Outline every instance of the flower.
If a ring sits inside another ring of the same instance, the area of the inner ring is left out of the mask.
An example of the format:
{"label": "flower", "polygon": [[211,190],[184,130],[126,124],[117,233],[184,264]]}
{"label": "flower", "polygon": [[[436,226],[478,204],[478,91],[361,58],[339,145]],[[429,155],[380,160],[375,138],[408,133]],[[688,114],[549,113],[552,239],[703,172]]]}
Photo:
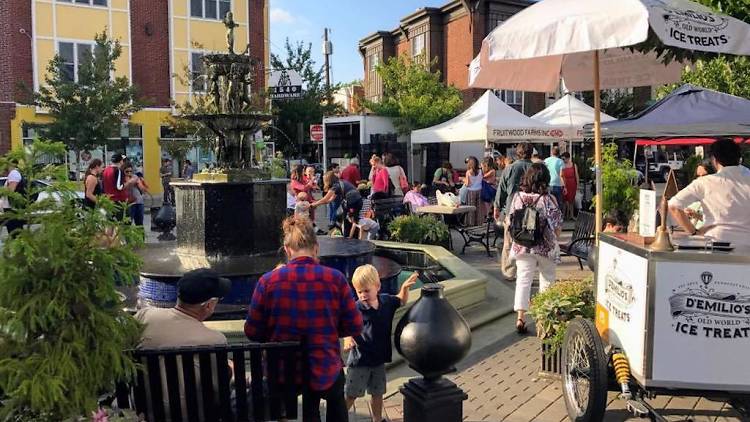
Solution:
{"label": "flower", "polygon": [[109,416],[106,410],[99,408],[98,411],[94,412],[92,410],[92,422],[107,422],[109,421],[108,416]]}

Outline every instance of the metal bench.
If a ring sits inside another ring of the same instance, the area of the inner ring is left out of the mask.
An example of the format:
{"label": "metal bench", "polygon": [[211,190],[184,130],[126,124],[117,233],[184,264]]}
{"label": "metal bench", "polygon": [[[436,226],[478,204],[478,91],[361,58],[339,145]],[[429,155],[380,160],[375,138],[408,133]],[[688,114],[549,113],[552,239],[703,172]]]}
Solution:
{"label": "metal bench", "polygon": [[587,260],[590,249],[594,246],[595,238],[595,221],[594,214],[586,211],[580,211],[577,217],[572,236],[569,242],[565,243],[560,243],[561,256],[573,256],[577,258],[580,268],[583,269],[583,261]]}
{"label": "metal bench", "polygon": [[[136,381],[131,385],[119,384],[116,389],[117,406],[124,409],[133,408],[148,421],[168,422],[187,421],[229,421],[243,422],[276,420],[284,418],[294,420],[297,416],[297,398],[299,377],[304,367],[300,342],[280,342],[142,350],[133,351],[133,358],[139,365]],[[231,359],[233,370],[228,366]]]}

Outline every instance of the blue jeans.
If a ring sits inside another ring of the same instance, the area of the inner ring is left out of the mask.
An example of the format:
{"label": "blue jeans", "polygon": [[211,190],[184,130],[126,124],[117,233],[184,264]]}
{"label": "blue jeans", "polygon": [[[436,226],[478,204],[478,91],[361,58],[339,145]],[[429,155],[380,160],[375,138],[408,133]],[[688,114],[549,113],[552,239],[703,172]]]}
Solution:
{"label": "blue jeans", "polygon": [[144,204],[131,204],[129,207],[130,215],[131,219],[136,226],[143,226],[144,216]]}
{"label": "blue jeans", "polygon": [[550,189],[550,193],[556,198],[557,202],[559,208],[562,209],[562,205],[563,188],[562,186],[551,186]]}
{"label": "blue jeans", "polygon": [[337,197],[332,202],[328,204],[328,208],[329,224],[331,225],[336,224],[337,220],[337,213],[339,208],[340,208],[342,200]]}

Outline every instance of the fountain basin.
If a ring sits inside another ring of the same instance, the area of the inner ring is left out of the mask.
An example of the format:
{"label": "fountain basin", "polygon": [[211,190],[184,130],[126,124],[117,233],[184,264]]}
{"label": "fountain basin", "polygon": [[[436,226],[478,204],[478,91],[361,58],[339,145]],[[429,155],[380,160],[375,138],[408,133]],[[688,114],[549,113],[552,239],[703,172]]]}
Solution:
{"label": "fountain basin", "polygon": [[[375,246],[373,263],[377,262],[377,258],[393,259],[403,270],[398,278],[401,283],[408,272],[415,270],[430,274],[436,282],[441,283],[445,287],[444,292],[446,299],[463,315],[470,311],[486,300],[486,289],[487,279],[483,274],[442,247],[437,246],[381,241],[371,241]],[[247,341],[244,334],[244,318],[233,320],[209,321],[205,323],[208,327],[223,332],[231,342],[242,342]],[[407,305],[399,308],[394,319],[394,326],[411,305],[419,299],[420,293],[419,286],[415,286],[411,293]],[[381,276],[381,285],[386,285]]]}

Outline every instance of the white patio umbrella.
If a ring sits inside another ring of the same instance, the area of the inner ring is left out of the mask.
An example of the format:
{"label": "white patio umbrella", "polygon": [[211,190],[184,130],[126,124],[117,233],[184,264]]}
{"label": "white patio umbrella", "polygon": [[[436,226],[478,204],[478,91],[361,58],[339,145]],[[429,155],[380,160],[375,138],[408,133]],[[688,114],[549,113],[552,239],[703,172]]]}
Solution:
{"label": "white patio umbrella", "polygon": [[[509,18],[489,34],[483,41],[480,54],[472,61],[469,74],[469,86],[480,88],[498,88],[528,91],[549,92],[556,90],[561,77],[571,91],[594,90],[595,106],[594,122],[597,192],[601,192],[600,164],[601,160],[600,89],[659,84],[678,80],[681,65],[673,63],[670,67],[659,64],[654,54],[645,55],[616,48],[630,46],[646,41],[650,27],[664,45],[692,50],[743,55],[750,55],[750,25],[728,16],[716,13],[706,7],[687,0],[542,0]],[[597,232],[601,227],[601,202],[597,200],[596,217]]]}

